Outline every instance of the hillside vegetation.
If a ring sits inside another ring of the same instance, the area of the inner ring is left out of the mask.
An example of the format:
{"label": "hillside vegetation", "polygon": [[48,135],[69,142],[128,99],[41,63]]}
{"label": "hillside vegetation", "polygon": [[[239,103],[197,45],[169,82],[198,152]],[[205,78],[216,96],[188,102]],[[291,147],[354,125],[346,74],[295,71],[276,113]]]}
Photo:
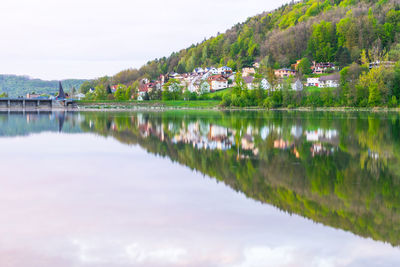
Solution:
{"label": "hillside vegetation", "polygon": [[[165,57],[151,61],[139,69],[124,70],[112,77],[105,77],[84,85],[82,91],[86,91],[91,87],[112,83],[138,86],[134,82],[142,78],[155,79],[161,74],[176,72],[180,73],[191,72],[195,67],[218,66],[226,65],[238,71],[243,67],[251,66],[255,62],[261,62],[264,77],[268,77],[268,68],[275,69],[283,67],[289,67],[299,59],[305,58],[319,62],[334,62],[342,68],[355,64],[344,73],[340,92],[326,92],[333,101],[315,101],[322,98],[319,91],[316,96],[287,97],[287,99],[296,98],[298,101],[283,101],[283,96],[279,95],[266,101],[267,95],[250,97],[245,105],[285,106],[292,105],[348,105],[356,106],[396,104],[400,96],[400,89],[396,85],[400,79],[400,71],[387,73],[382,70],[369,74],[368,63],[383,60],[397,62],[400,58],[400,46],[398,45],[400,33],[400,0],[305,0],[285,5],[271,12],[265,12],[236,25],[224,33]],[[377,84],[371,89],[367,82],[376,80]],[[240,96],[242,90],[238,90],[236,98]],[[372,89],[372,100],[370,95]]]}
{"label": "hillside vegetation", "polygon": [[[26,94],[34,92],[38,94],[42,94],[53,95],[58,92],[59,82],[57,81],[49,81],[38,79],[33,79],[26,76],[8,75],[0,75],[0,92],[8,94],[8,96],[12,97],[25,96]],[[81,80],[70,79],[62,81],[63,86],[66,91],[69,91],[73,88],[79,88],[85,80]]]}

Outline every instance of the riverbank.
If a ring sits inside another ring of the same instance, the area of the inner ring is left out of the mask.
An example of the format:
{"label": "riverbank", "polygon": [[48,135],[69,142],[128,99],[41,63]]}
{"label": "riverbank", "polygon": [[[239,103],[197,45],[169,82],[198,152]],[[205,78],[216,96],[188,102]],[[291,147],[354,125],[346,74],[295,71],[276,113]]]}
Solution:
{"label": "riverbank", "polygon": [[347,107],[308,107],[286,108],[282,108],[268,109],[260,107],[226,107],[220,106],[220,101],[216,100],[180,101],[119,101],[121,102],[113,101],[78,101],[78,109],[88,111],[114,111],[121,110],[125,111],[134,110],[181,110],[179,109],[188,110],[211,110],[232,111],[236,110],[249,111],[271,110],[280,111],[344,111],[342,112],[351,111],[384,112],[400,112],[400,108],[375,107],[373,108]]}
{"label": "riverbank", "polygon": [[79,109],[110,110],[121,109],[125,110],[146,109],[219,109],[220,100],[208,100],[188,101],[179,100],[175,101],[79,101],[77,102]]}

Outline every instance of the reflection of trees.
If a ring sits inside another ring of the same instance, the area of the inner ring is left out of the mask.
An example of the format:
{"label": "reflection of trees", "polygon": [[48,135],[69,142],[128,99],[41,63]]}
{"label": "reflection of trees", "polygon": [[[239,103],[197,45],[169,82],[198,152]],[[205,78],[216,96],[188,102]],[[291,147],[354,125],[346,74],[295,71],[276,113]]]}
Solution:
{"label": "reflection of trees", "polygon": [[76,124],[79,118],[71,113],[65,112],[47,112],[43,111],[37,112],[0,112],[0,136],[24,136],[35,133],[46,132],[44,131],[51,132],[80,132],[79,128]]}
{"label": "reflection of trees", "polygon": [[[127,114],[117,113],[87,113],[81,125],[82,130],[113,137],[127,144],[138,144],[150,152],[170,159],[222,181],[234,189],[262,202],[269,203],[285,211],[298,214],[324,224],[350,231],[359,235],[389,242],[394,245],[400,245],[400,199],[399,140],[399,120],[397,116],[382,114],[367,115],[356,113],[264,113],[258,112],[236,113],[196,113],[166,112],[162,113]],[[217,150],[198,149],[189,143],[175,143],[171,141],[177,134],[186,133],[191,123],[203,124],[201,132],[205,134],[208,124],[229,128],[235,139],[231,148],[225,151]],[[335,129],[340,134],[334,139],[323,136],[314,142],[308,141],[304,133],[317,129]],[[324,148],[328,153],[312,153],[315,144]],[[246,147],[257,147],[257,152],[243,149],[242,138],[246,138]]]}

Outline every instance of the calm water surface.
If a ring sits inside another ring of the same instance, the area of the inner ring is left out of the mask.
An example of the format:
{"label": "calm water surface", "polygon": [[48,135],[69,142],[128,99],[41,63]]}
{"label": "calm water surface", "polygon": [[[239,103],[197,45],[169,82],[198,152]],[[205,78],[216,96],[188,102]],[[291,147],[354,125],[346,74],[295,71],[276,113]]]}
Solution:
{"label": "calm water surface", "polygon": [[170,112],[115,113],[0,113],[0,161],[2,173],[0,179],[0,266],[80,266],[349,266],[400,266],[400,116],[396,114],[292,112]]}

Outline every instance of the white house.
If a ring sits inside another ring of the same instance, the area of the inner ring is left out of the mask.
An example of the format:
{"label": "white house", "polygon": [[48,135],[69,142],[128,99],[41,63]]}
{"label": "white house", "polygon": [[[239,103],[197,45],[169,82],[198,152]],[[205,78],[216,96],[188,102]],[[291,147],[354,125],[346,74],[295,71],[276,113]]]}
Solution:
{"label": "white house", "polygon": [[200,67],[201,68],[195,68],[193,71],[193,73],[201,74],[205,72],[205,70],[204,69]]}
{"label": "white house", "polygon": [[202,80],[206,80],[213,75],[211,72],[207,72],[202,76]]}
{"label": "white house", "polygon": [[269,90],[271,89],[271,85],[266,78],[264,78],[261,80],[261,84],[260,85],[263,90]]}
{"label": "white house", "polygon": [[322,76],[319,78],[320,82],[318,86],[318,87],[322,88],[326,87],[330,88],[334,88],[339,87],[340,78],[340,74],[339,73],[335,73],[337,74],[334,74],[326,76]]}
{"label": "white house", "polygon": [[315,78],[307,78],[307,86],[316,86],[318,87],[320,82],[319,77]]}
{"label": "white house", "polygon": [[214,75],[217,75],[218,73],[218,69],[217,69],[213,67],[209,68],[209,71],[207,71]]}
{"label": "white house", "polygon": [[[257,88],[257,84],[254,84],[254,77],[252,76],[245,76],[247,77],[243,77],[243,79],[246,84],[248,89],[250,90],[255,89]],[[261,89],[265,90],[269,90],[271,89],[271,85],[270,84],[266,78],[263,78],[258,85],[259,85]]]}
{"label": "white house", "polygon": [[188,90],[193,93],[194,92],[200,94],[206,93],[210,92],[210,84],[206,81],[202,80],[200,76],[197,76],[189,83]]}
{"label": "white house", "polygon": [[197,93],[200,95],[204,93],[209,93],[211,87],[209,83],[205,81],[199,81],[199,85],[198,88]]}
{"label": "white house", "polygon": [[218,69],[218,74],[226,75],[227,74],[232,73],[232,69],[230,67],[224,66],[219,68]]}
{"label": "white house", "polygon": [[236,73],[232,73],[231,75],[227,77],[228,81],[229,81],[230,79],[232,86],[235,80],[235,77]]}
{"label": "white house", "polygon": [[228,80],[221,75],[215,75],[208,78],[208,81],[210,85],[210,90],[214,91],[221,90],[227,88],[228,88]]}
{"label": "white house", "polygon": [[247,76],[243,77],[243,80],[245,84],[246,84],[248,89],[251,90],[254,88],[253,81],[254,83],[254,77],[252,76]]}
{"label": "white house", "polygon": [[302,91],[303,89],[303,84],[300,79],[297,79],[293,84],[292,82],[291,88],[292,86],[292,90],[297,91]]}
{"label": "white house", "polygon": [[199,88],[199,86],[200,76],[196,76],[198,77],[195,77],[189,81],[189,84],[187,88],[190,92],[197,92]]}
{"label": "white house", "polygon": [[242,76],[244,77],[248,76],[253,75],[255,74],[255,70],[254,68],[246,67],[247,68],[243,68],[242,71]]}

